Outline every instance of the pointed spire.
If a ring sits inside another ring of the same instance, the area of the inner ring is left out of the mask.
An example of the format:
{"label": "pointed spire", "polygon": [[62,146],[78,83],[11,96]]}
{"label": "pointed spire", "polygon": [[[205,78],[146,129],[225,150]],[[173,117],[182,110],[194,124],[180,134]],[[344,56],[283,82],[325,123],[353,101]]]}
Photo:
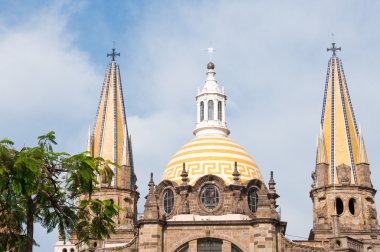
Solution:
{"label": "pointed spire", "polygon": [[320,129],[320,133],[317,140],[317,164],[322,164],[320,163],[328,164],[327,156],[326,152],[326,148],[324,140],[323,131],[321,127]]}
{"label": "pointed spire", "polygon": [[[101,157],[119,165],[131,166],[130,162],[132,160],[128,135],[128,131],[126,118],[122,86],[120,75],[119,65],[114,60],[114,56],[121,56],[113,49],[112,54],[107,55],[112,56],[113,60],[108,66],[105,76],[98,108],[94,130],[92,137],[91,149],[94,157]],[[114,177],[112,186],[119,187],[122,183],[122,177],[125,177],[124,174],[118,174],[121,170],[114,168]],[[133,186],[133,183],[126,183],[126,184]],[[131,176],[133,172],[133,168],[131,167]]]}
{"label": "pointed spire", "polygon": [[[357,171],[355,165],[357,161],[359,145],[358,140],[358,130],[346,80],[341,59],[336,56],[336,51],[341,49],[333,45],[329,50],[333,52],[333,56],[329,59],[325,88],[322,113],[321,121],[322,133],[318,140],[317,163],[324,162],[330,166],[328,172],[328,184],[337,184],[336,167],[342,164],[347,165],[351,167],[351,176],[353,179],[351,183],[356,184],[358,183]],[[324,145],[325,151],[322,150]]]}
{"label": "pointed spire", "polygon": [[153,178],[153,173],[151,173],[150,176],[150,180],[148,184],[149,188],[149,190],[148,195],[144,198],[146,198],[146,201],[144,207],[144,219],[151,219],[149,220],[157,219],[159,218],[159,214],[158,207],[157,199],[155,193],[155,186]]}
{"label": "pointed spire", "polygon": [[182,179],[180,180],[182,180],[182,184],[180,185],[187,185],[188,177],[188,173],[186,171],[186,166],[184,162],[183,164],[183,169],[181,175]]}
{"label": "pointed spire", "polygon": [[275,187],[276,183],[274,179],[273,172],[272,170],[270,173],[270,179],[268,183],[269,190],[268,192],[268,196],[270,200],[272,208],[274,209],[278,207],[278,205],[276,203],[276,199],[280,197],[276,192],[276,188]]}
{"label": "pointed spire", "polygon": [[364,139],[361,127],[359,125],[359,149],[358,153],[357,164],[366,163],[364,164],[369,164],[367,156],[366,149],[364,141]]}
{"label": "pointed spire", "polygon": [[154,192],[154,189],[155,185],[153,177],[153,173],[151,172],[150,176],[150,180],[148,184],[149,188],[149,193]]}
{"label": "pointed spire", "polygon": [[236,185],[238,185],[239,184],[240,174],[238,170],[237,162],[235,160],[234,167],[234,172],[232,173],[235,186]]}

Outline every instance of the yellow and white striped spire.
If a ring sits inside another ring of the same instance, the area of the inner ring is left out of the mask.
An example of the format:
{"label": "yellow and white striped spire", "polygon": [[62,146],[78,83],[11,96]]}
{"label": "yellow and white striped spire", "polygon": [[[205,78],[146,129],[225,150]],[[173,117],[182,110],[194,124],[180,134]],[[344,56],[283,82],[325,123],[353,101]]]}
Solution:
{"label": "yellow and white striped spire", "polygon": [[[332,43],[332,48],[328,48],[334,53],[329,60],[324,95],[321,123],[322,130],[320,134],[320,141],[318,141],[317,156],[317,163],[326,163],[329,165],[328,180],[329,185],[338,183],[336,172],[336,167],[342,164],[347,165],[351,167],[351,179],[350,184],[358,184],[360,180],[356,165],[360,163],[364,160],[368,163],[365,152],[364,140],[360,140],[359,134],[345,76],[341,59],[335,55],[340,48],[335,47],[335,43]],[[325,154],[320,152],[325,152]]]}
{"label": "yellow and white striped spire", "polygon": [[263,180],[260,170],[251,157],[241,146],[228,137],[230,132],[226,126],[225,113],[225,107],[227,98],[223,89],[220,89],[215,78],[214,64],[211,61],[207,66],[207,77],[203,88],[196,97],[197,109],[197,124],[194,132],[195,138],[178,150],[169,162],[161,179],[174,181],[178,184],[181,184],[181,174],[183,171],[183,163],[185,163],[188,176],[189,184],[193,186],[200,177],[210,174],[215,175],[221,178],[227,185],[235,183],[233,174],[236,161],[239,174],[239,183],[243,183],[253,179]]}
{"label": "yellow and white striped spire", "polygon": [[[121,166],[125,166],[130,169],[130,183],[132,190],[134,185],[134,175],[130,137],[128,134],[121,80],[119,66],[115,60],[115,57],[121,55],[113,49],[111,54],[106,55],[112,57],[112,60],[107,69],[104,80],[93,133],[89,132],[90,138],[88,145],[88,148],[94,157],[101,157],[114,163]],[[126,174],[120,174],[122,170],[115,167],[114,170],[115,175],[112,184],[115,187],[122,187],[122,178]]]}

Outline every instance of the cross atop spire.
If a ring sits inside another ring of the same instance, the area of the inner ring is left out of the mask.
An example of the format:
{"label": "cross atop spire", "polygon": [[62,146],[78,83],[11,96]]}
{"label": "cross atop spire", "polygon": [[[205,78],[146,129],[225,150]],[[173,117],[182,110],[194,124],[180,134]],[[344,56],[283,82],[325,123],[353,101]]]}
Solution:
{"label": "cross atop spire", "polygon": [[209,60],[211,63],[212,59],[212,54],[217,50],[211,47],[207,49],[207,51],[209,55]]}
{"label": "cross atop spire", "polygon": [[114,48],[112,48],[112,53],[107,53],[107,57],[112,57],[112,61],[115,61],[115,57],[118,56],[120,56],[120,53],[116,53],[116,49]]}
{"label": "cross atop spire", "polygon": [[335,47],[336,42],[335,44],[333,41],[332,46],[331,48],[327,48],[327,52],[330,51],[334,52],[333,53],[333,56],[336,56],[336,51],[339,51],[337,50],[341,51],[341,47]]}

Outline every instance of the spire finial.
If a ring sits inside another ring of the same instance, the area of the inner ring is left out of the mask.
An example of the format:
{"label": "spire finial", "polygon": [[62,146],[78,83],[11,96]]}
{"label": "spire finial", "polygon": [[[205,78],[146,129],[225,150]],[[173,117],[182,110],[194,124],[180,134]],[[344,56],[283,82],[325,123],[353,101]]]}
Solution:
{"label": "spire finial", "polygon": [[154,187],[155,186],[153,178],[153,173],[151,172],[150,176],[150,180],[148,184],[148,185],[150,189]]}
{"label": "spire finial", "polygon": [[115,45],[112,49],[112,52],[111,53],[107,53],[107,57],[112,57],[112,61],[115,61],[115,57],[118,56],[120,56],[120,53],[116,53]]}
{"label": "spire finial", "polygon": [[335,45],[337,44],[334,42],[332,42],[332,47],[331,48],[327,48],[327,52],[330,51],[334,52],[333,53],[333,56],[336,56],[336,51],[341,51],[341,47],[336,47]]}
{"label": "spire finial", "polygon": [[187,185],[188,175],[188,173],[186,171],[186,166],[184,162],[183,165],[183,170],[181,174],[182,180],[181,178],[182,182],[182,185]]}
{"label": "spire finial", "polygon": [[232,175],[233,175],[234,184],[237,185],[238,185],[239,180],[240,178],[240,174],[238,170],[237,162],[235,162],[234,165],[234,171]]}
{"label": "spire finial", "polygon": [[269,183],[269,189],[274,192],[276,192],[275,185],[276,185],[273,174],[273,171],[271,171],[270,174],[270,179],[268,185]]}

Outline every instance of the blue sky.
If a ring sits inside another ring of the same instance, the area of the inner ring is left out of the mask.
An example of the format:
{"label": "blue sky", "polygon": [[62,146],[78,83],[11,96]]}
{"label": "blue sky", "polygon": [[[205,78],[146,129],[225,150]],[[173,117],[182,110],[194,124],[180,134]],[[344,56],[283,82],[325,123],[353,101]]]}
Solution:
{"label": "blue sky", "polygon": [[[117,59],[121,67],[129,129],[132,135],[135,163],[141,197],[138,208],[141,212],[148,181],[146,174],[153,171],[157,183],[172,154],[193,137],[191,133],[195,125],[195,93],[203,85],[208,56],[205,50],[211,46],[216,48],[214,59],[219,84],[225,88],[228,97],[227,118],[232,138],[249,152],[260,167],[264,178],[268,179],[270,170],[274,171],[283,221],[288,221],[287,234],[307,237],[312,224],[312,205],[309,195],[311,181],[310,174],[314,167],[316,138],[318,133],[327,63],[330,55],[326,50],[332,40],[331,34],[335,33],[335,40],[342,49],[338,54],[342,59],[357,120],[361,123],[365,137],[374,187],[380,188],[379,171],[380,133],[377,126],[380,121],[379,82],[380,78],[379,65],[380,48],[378,31],[380,3],[373,1],[152,1],[0,1],[0,85],[2,90],[0,136],[10,138],[19,146],[35,144],[36,136],[55,129],[59,143],[58,149],[74,153],[85,150],[88,125],[93,125],[105,69],[110,59],[105,56],[111,50],[114,40],[121,57]],[[48,235],[39,228],[35,238],[41,246],[35,251],[51,251],[56,239],[56,232]]]}

